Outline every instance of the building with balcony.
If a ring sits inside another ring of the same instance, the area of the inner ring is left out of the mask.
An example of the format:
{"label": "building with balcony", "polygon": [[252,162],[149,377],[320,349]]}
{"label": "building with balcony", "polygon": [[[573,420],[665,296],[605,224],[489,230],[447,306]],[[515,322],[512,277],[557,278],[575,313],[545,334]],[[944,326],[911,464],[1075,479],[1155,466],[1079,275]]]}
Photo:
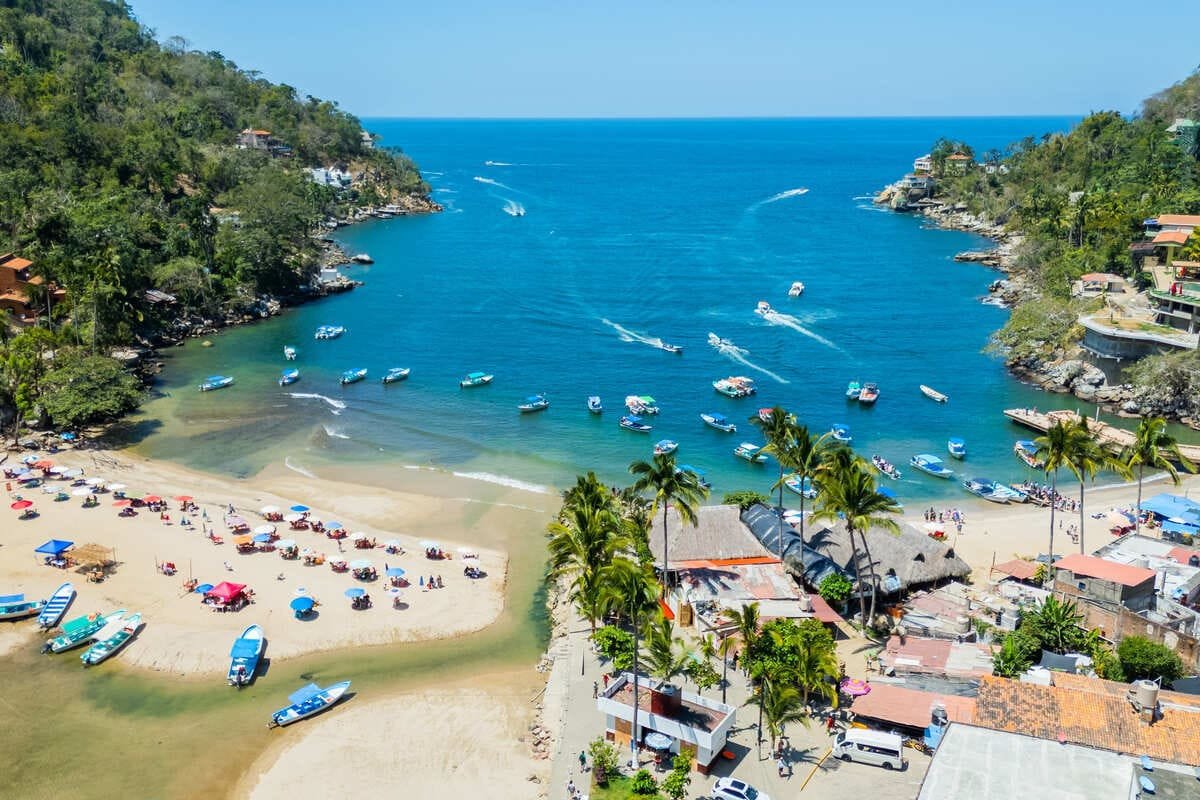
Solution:
{"label": "building with balcony", "polygon": [[53,284],[46,286],[43,277],[31,275],[32,262],[10,253],[0,255],[0,312],[10,315],[10,319],[22,325],[30,325],[36,323],[38,316],[66,298],[66,291]]}

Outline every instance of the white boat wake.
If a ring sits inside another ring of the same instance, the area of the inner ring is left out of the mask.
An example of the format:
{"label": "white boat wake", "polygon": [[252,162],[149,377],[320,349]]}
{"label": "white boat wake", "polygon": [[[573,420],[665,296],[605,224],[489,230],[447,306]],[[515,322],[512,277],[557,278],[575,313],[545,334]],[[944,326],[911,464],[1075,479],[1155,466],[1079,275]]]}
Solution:
{"label": "white boat wake", "polygon": [[516,192],[519,191],[500,182],[489,178],[478,176],[474,176],[473,179],[477,182],[493,186],[510,191]]}
{"label": "white boat wake", "polygon": [[793,316],[772,310],[765,313],[761,317],[769,324],[786,327],[796,331],[832,349],[842,352],[841,348],[829,340],[810,330],[801,324],[800,320]]}
{"label": "white boat wake", "polygon": [[551,490],[546,486],[485,472],[463,472],[453,471],[452,475],[461,478],[480,481],[537,494],[550,494]]}
{"label": "white boat wake", "polygon": [[777,202],[788,198],[807,194],[810,189],[802,187],[798,188],[790,189],[776,194],[769,198],[759,203],[759,206]]}
{"label": "white boat wake", "polygon": [[526,212],[526,208],[522,204],[512,200],[506,200],[506,202],[502,209],[503,211],[511,216],[517,217],[524,216]]}
{"label": "white boat wake", "polygon": [[322,425],[323,429],[328,437],[349,440],[351,437],[327,425]]}
{"label": "white boat wake", "polygon": [[730,340],[721,338],[714,333],[709,332],[708,339],[711,346],[719,352],[732,360],[769,377],[782,384],[789,384],[788,380],[771,371],[749,361],[746,357],[750,353],[746,349],[738,347]]}
{"label": "white boat wake", "polygon": [[347,407],[346,402],[315,393],[303,393],[291,392],[287,396],[297,399],[318,399],[326,403],[336,411],[344,410]]}
{"label": "white boat wake", "polygon": [[507,162],[488,160],[484,162],[485,166],[496,167],[506,167],[513,166],[511,163]]}
{"label": "white boat wake", "polygon": [[602,322],[617,332],[620,339],[625,342],[635,342],[644,344],[659,349],[663,349],[665,342],[660,338],[647,336],[637,333],[607,319],[603,317]]}

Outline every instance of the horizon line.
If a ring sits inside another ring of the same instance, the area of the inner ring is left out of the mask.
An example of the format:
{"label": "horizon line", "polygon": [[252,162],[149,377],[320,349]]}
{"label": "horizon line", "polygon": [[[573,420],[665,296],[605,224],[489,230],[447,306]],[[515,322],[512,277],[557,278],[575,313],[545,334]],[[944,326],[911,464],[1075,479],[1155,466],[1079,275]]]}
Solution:
{"label": "horizon line", "polygon": [[967,119],[1048,119],[1083,118],[1092,114],[1102,112],[1090,111],[1085,113],[997,114],[923,115],[705,115],[657,116],[622,115],[618,116],[493,116],[471,115],[413,115],[355,114],[360,119],[375,119],[421,121],[596,121],[790,121],[799,120],[822,121],[847,120],[944,120]]}

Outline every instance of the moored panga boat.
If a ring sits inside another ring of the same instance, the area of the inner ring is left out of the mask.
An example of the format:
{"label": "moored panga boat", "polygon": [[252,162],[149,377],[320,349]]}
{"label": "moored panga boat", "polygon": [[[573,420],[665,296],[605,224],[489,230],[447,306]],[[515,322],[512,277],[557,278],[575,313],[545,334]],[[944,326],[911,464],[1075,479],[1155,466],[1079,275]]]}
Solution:
{"label": "moored panga boat", "polygon": [[291,368],[282,371],[281,375],[278,382],[281,387],[296,383],[300,378],[300,374],[299,370],[295,368]]}
{"label": "moored panga boat", "polygon": [[743,442],[734,449],[734,455],[752,463],[762,463],[766,461],[766,456],[762,451],[763,447],[747,442]]}
{"label": "moored panga boat", "polygon": [[390,368],[382,378],[382,383],[387,384],[401,381],[407,379],[410,373],[410,368]]}
{"label": "moored panga boat", "polygon": [[26,600],[24,594],[16,594],[12,595],[0,596],[0,620],[7,620],[20,619],[38,614],[44,605],[44,600]]}
{"label": "moored panga boat", "polygon": [[845,395],[848,400],[858,400],[860,396],[862,387],[861,383],[858,381],[850,381],[845,392]]}
{"label": "moored panga boat", "polygon": [[737,399],[746,397],[756,393],[756,387],[752,379],[742,376],[732,376],[712,382],[715,391],[728,397]]}
{"label": "moored panga boat", "polygon": [[273,713],[268,727],[285,726],[321,712],[331,707],[341,699],[350,686],[351,681],[344,681],[322,689],[312,682],[288,696],[289,705]]}
{"label": "moored panga boat", "polygon": [[1001,504],[1007,504],[1010,499],[1007,493],[999,491],[1000,485],[990,479],[977,477],[963,480],[962,485],[965,490],[989,501]]}
{"label": "moored panga boat", "polygon": [[673,440],[663,439],[656,443],[653,450],[655,455],[665,455],[673,453],[678,449],[678,443]]}
{"label": "moored panga boat", "polygon": [[518,405],[518,409],[522,414],[543,411],[549,407],[549,403],[544,394],[536,394],[526,398],[524,402]]}
{"label": "moored panga boat", "polygon": [[736,432],[736,425],[728,420],[724,415],[716,413],[701,413],[700,417],[705,424],[715,429],[728,433]]}
{"label": "moored panga boat", "polygon": [[72,583],[64,581],[44,604],[38,617],[38,624],[43,630],[53,628],[62,618],[75,595],[75,590]]}
{"label": "moored panga boat", "polygon": [[342,326],[321,325],[316,331],[314,335],[314,339],[321,340],[329,340],[338,338],[346,332],[346,328]]}
{"label": "moored panga boat", "polygon": [[967,455],[967,450],[965,440],[960,437],[950,437],[947,442],[947,449],[949,454],[956,459],[964,459]]}
{"label": "moored panga boat", "polygon": [[47,641],[43,646],[41,653],[58,653],[75,648],[89,641],[93,636],[107,625],[119,619],[124,615],[125,611],[121,609],[105,615],[95,614],[82,616],[64,623],[61,628],[62,632],[59,636]]}
{"label": "moored panga boat", "polygon": [[1020,440],[1014,443],[1013,451],[1016,456],[1027,466],[1033,469],[1040,470],[1044,469],[1044,462],[1037,457],[1037,444],[1029,440]]}
{"label": "moored panga boat", "polygon": [[936,402],[944,403],[948,401],[948,396],[926,385],[920,385],[919,388],[922,394]]}
{"label": "moored panga boat", "polygon": [[847,444],[851,443],[853,439],[849,426],[843,423],[834,423],[831,427],[830,435],[836,442]]}
{"label": "moored panga boat", "polygon": [[910,458],[910,465],[919,470],[935,477],[946,479],[952,478],[954,474],[953,470],[944,467],[941,459],[930,454],[918,454]]}
{"label": "moored panga boat", "polygon": [[460,388],[472,388],[486,385],[491,383],[494,377],[493,375],[482,372],[470,372],[459,382]]}
{"label": "moored panga boat", "polygon": [[894,480],[901,478],[901,473],[896,467],[881,456],[877,454],[871,456],[871,462],[880,473]]}
{"label": "moored panga boat", "polygon": [[263,629],[258,625],[250,625],[244,630],[239,638],[235,640],[230,652],[231,662],[228,673],[227,680],[229,685],[239,687],[248,684],[252,679],[256,671],[262,652],[265,641]]}
{"label": "moored panga boat", "polygon": [[344,371],[339,378],[339,383],[344,386],[364,380],[367,376],[368,372],[366,368],[357,368]]}
{"label": "moored panga boat", "polygon": [[793,474],[785,478],[784,485],[789,491],[809,499],[815,498],[818,493],[812,479],[807,477],[802,482],[798,475]]}
{"label": "moored panga boat", "polygon": [[230,376],[213,375],[207,378],[199,385],[199,390],[203,392],[211,391],[228,387],[234,383],[234,378]]}
{"label": "moored panga boat", "polygon": [[858,400],[860,404],[866,405],[870,405],[875,403],[879,396],[879,389],[877,384],[871,382],[867,382],[862,385]]}
{"label": "moored panga boat", "polygon": [[590,413],[595,414],[601,414],[603,410],[602,402],[600,396],[589,396],[587,400],[587,406]]}
{"label": "moored panga boat", "polygon": [[99,664],[116,653],[130,641],[140,627],[142,618],[140,613],[136,613],[128,617],[116,620],[108,625],[95,635],[95,643],[81,654],[81,662],[85,667]]}
{"label": "moored panga boat", "polygon": [[286,360],[295,360],[297,356],[297,351],[295,347],[289,345],[283,347],[283,352]]}
{"label": "moored panga boat", "polygon": [[619,423],[619,427],[635,432],[644,433],[648,433],[652,430],[652,426],[644,423],[641,418],[635,415],[627,415],[620,418]]}

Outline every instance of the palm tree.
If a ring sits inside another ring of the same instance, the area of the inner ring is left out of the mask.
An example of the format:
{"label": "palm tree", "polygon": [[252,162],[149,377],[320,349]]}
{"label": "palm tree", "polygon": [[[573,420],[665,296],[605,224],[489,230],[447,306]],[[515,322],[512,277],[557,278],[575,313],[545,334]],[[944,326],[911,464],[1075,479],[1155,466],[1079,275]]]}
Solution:
{"label": "palm tree", "polygon": [[563,501],[559,517],[565,517],[570,510],[577,507],[602,508],[613,502],[611,490],[599,481],[593,471],[586,474],[577,476],[576,484],[563,492]]}
{"label": "palm tree", "polygon": [[1084,641],[1085,633],[1082,627],[1084,617],[1074,602],[1057,600],[1053,595],[1049,595],[1040,607],[1023,621],[1044,647],[1056,653],[1064,653],[1074,651]]}
{"label": "palm tree", "polygon": [[779,467],[779,477],[773,488],[777,488],[779,493],[777,512],[779,518],[778,557],[782,563],[783,557],[783,493],[785,486],[785,476],[788,470],[794,469],[793,460],[796,448],[796,428],[795,417],[778,406],[772,408],[766,419],[757,414],[751,417],[748,421],[762,429],[766,442],[763,450],[774,457]]}
{"label": "palm tree", "polygon": [[576,605],[580,613],[590,623],[591,635],[595,634],[597,623],[604,616],[604,606],[602,572],[613,560],[616,554],[629,548],[633,544],[624,531],[621,522],[609,507],[578,506],[564,510],[564,519],[549,524],[549,580],[570,579],[568,599]]}
{"label": "palm tree", "polygon": [[633,698],[632,745],[635,750],[640,740],[638,718],[639,710],[639,674],[638,667],[639,637],[645,613],[657,607],[658,589],[656,580],[651,567],[623,558],[617,558],[601,571],[601,579],[605,587],[604,594],[606,608],[628,615],[634,639],[633,658]]}
{"label": "palm tree", "polygon": [[763,676],[753,701],[758,705],[770,736],[771,750],[774,751],[776,742],[783,734],[788,723],[798,722],[807,725],[809,720],[800,692],[783,681]]}
{"label": "palm tree", "polygon": [[673,454],[654,456],[651,462],[639,461],[631,464],[629,470],[636,478],[633,488],[638,491],[654,490],[652,514],[661,508],[663,513],[663,540],[662,590],[665,597],[667,583],[668,565],[667,512],[673,501],[682,522],[697,525],[696,507],[707,497],[708,490],[700,484],[692,472],[678,470]]}
{"label": "palm tree", "polygon": [[1105,469],[1111,469],[1126,478],[1131,477],[1131,472],[1122,461],[1105,446],[1095,441],[1088,430],[1087,417],[1080,419],[1081,431],[1087,438],[1071,457],[1073,471],[1080,479],[1080,488],[1078,509],[1079,513],[1079,544],[1081,553],[1086,553],[1084,532],[1085,514],[1084,506],[1085,502],[1084,480],[1094,480],[1096,474]]}
{"label": "palm tree", "polygon": [[760,627],[759,604],[755,602],[742,604],[740,609],[726,609],[723,614],[727,621],[733,624],[735,633],[742,643],[743,665],[743,672],[748,674],[748,655],[761,634]]}
{"label": "palm tree", "polygon": [[1137,512],[1135,522],[1135,532],[1140,531],[1140,523],[1142,516],[1142,491],[1144,470],[1146,466],[1165,471],[1175,485],[1179,485],[1180,479],[1175,464],[1179,464],[1189,472],[1196,473],[1196,465],[1182,455],[1177,440],[1166,431],[1166,423],[1164,419],[1155,417],[1141,420],[1135,432],[1135,441],[1121,452],[1120,459],[1131,472],[1136,466],[1138,487],[1137,498]]}
{"label": "palm tree", "polygon": [[799,624],[791,641],[799,657],[790,670],[791,677],[803,692],[803,701],[807,706],[810,692],[816,692],[833,706],[837,705],[837,680],[841,670],[832,636],[821,624],[810,620]]}
{"label": "palm tree", "polygon": [[874,478],[861,459],[851,454],[836,453],[823,477],[822,488],[814,518],[834,521],[840,516],[844,519],[853,551],[856,573],[861,562],[859,551],[854,542],[855,533],[859,534],[870,584],[870,613],[862,589],[862,574],[856,575],[859,585],[860,609],[864,633],[874,615],[876,600],[876,578],[866,533],[874,527],[893,533],[899,533],[899,527],[892,515],[899,513],[899,508],[894,499],[877,491]]}
{"label": "palm tree", "polygon": [[794,433],[793,450],[789,458],[791,469],[800,482],[801,491],[800,498],[800,524],[799,531],[802,554],[803,552],[805,525],[804,513],[806,497],[804,493],[805,487],[825,468],[831,453],[831,434],[827,433],[814,438],[805,426],[797,426]]}
{"label": "palm tree", "polygon": [[[1060,419],[1041,436],[1033,440],[1037,446],[1035,457],[1043,462],[1044,468],[1050,479],[1050,510],[1049,561],[1052,566],[1054,559],[1053,547],[1055,514],[1057,503],[1057,477],[1059,469],[1066,467],[1082,481],[1082,475],[1077,471],[1076,462],[1080,457],[1092,444],[1092,440],[1087,431],[1086,423],[1064,421]],[[1053,570],[1048,570],[1049,582],[1053,582]]]}
{"label": "palm tree", "polygon": [[720,656],[722,660],[722,703],[726,703],[726,695],[728,684],[728,667],[731,656],[736,650],[736,642],[733,636],[728,633],[724,633],[721,637],[720,641],[717,647],[717,652]]}
{"label": "palm tree", "polygon": [[665,683],[682,674],[692,660],[693,652],[687,648],[683,639],[674,635],[673,623],[663,615],[657,621],[646,626],[644,660],[649,674]]}

